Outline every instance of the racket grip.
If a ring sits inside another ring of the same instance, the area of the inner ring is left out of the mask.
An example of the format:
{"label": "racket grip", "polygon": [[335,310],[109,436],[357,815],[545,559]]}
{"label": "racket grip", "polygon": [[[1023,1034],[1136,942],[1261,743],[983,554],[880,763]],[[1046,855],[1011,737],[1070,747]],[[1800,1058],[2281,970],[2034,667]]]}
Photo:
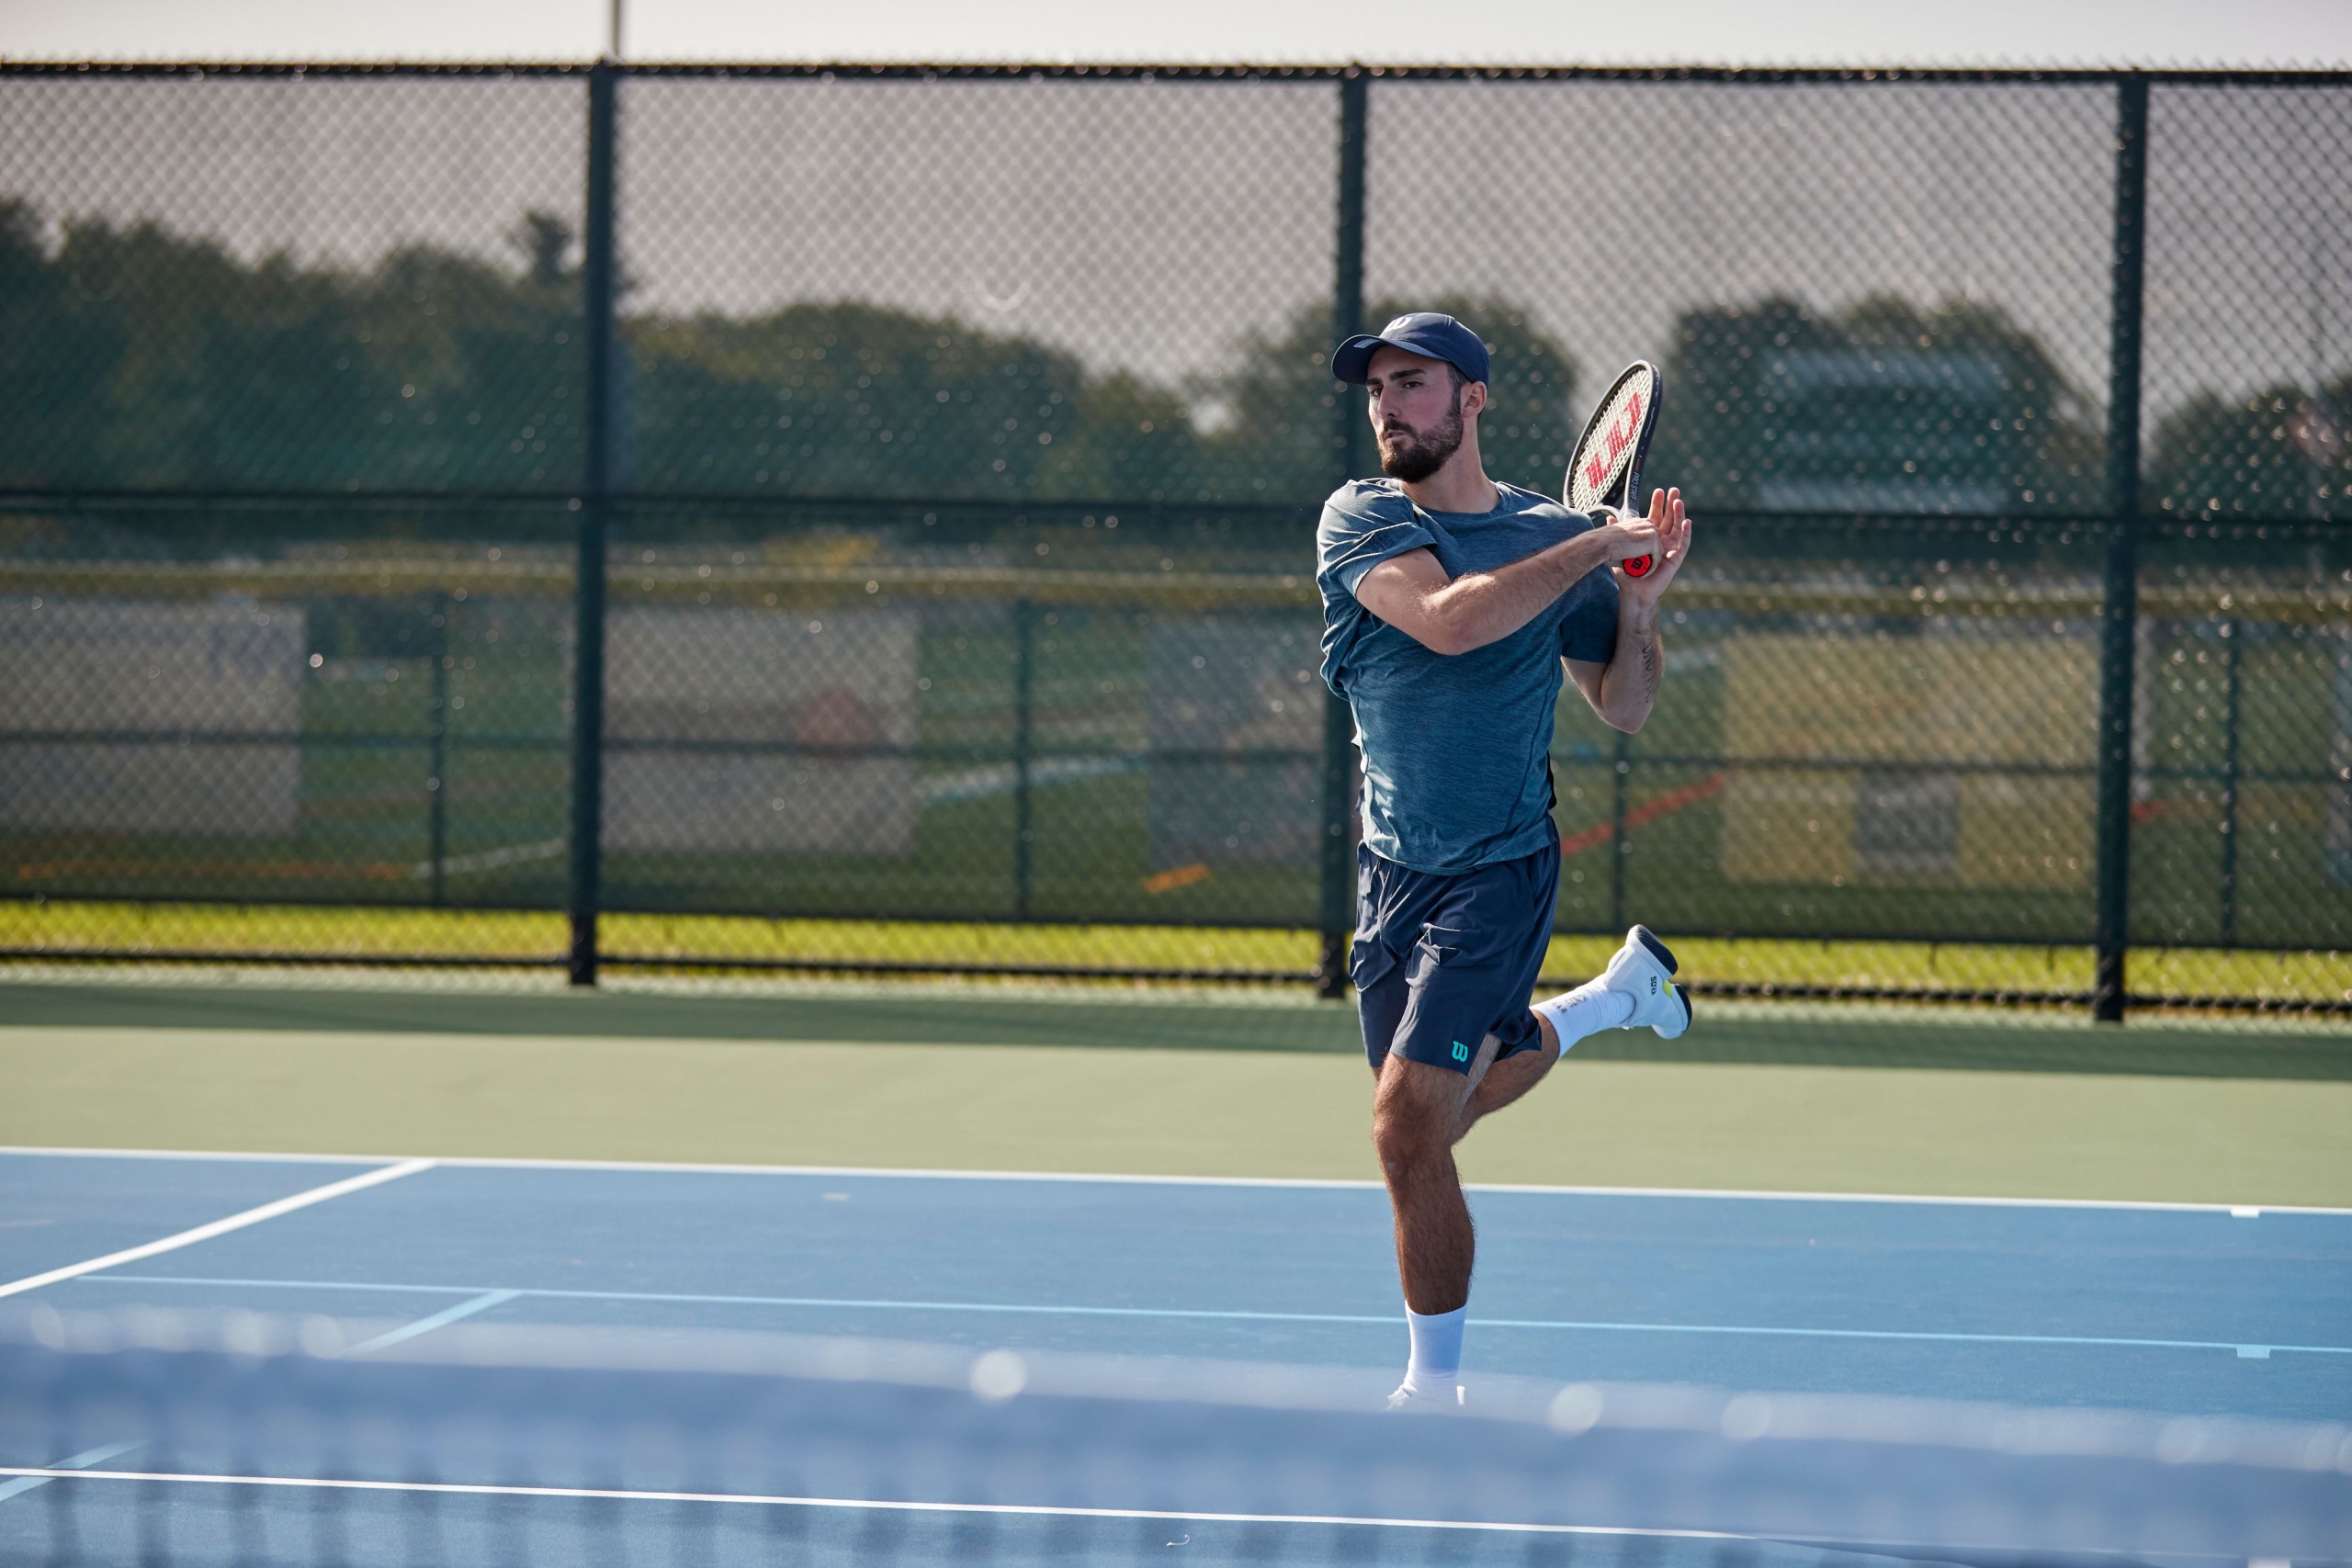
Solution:
{"label": "racket grip", "polygon": [[1639,578],[1646,575],[1654,567],[1654,558],[1645,554],[1645,556],[1622,562],[1622,569],[1627,577]]}

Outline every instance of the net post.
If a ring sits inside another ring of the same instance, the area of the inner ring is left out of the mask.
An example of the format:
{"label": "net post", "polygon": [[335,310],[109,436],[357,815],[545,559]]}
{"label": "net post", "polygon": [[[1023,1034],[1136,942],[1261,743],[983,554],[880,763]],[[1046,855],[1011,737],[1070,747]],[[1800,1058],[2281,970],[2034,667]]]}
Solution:
{"label": "net post", "polygon": [[614,364],[616,131],[616,70],[609,60],[600,60],[589,73],[585,214],[581,284],[586,411],[578,531],[571,833],[569,977],[573,986],[595,986],[599,964],[597,918],[600,902],[603,709],[606,560],[613,450],[616,436]]}
{"label": "net post", "polygon": [[2097,799],[2096,972],[2092,1007],[2097,1021],[2120,1023],[2126,1009],[2133,696],[2135,689],[2137,541],[2141,446],[2140,415],[2148,82],[2141,75],[2118,78],[2110,367],[2107,440],[2107,485],[2109,516],[2102,604]]}
{"label": "net post", "polygon": [[[1339,1000],[1344,993],[1354,882],[1351,834],[1353,791],[1353,717],[1346,701],[1325,688],[1322,744],[1319,945],[1315,984],[1321,998]],[[1362,332],[1363,321],[1363,257],[1368,75],[1360,66],[1349,68],[1339,79],[1340,114],[1333,329],[1335,344]],[[1357,476],[1365,424],[1362,404],[1343,389],[1335,400],[1334,483]]]}

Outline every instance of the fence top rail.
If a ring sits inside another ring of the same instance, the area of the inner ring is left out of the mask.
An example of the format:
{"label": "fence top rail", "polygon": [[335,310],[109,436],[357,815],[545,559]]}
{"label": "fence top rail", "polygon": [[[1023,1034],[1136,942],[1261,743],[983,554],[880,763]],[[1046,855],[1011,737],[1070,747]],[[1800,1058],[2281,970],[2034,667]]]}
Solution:
{"label": "fence top rail", "polygon": [[306,80],[310,79],[433,77],[503,79],[584,76],[599,66],[632,77],[843,81],[1108,81],[1187,83],[1328,82],[1356,78],[1419,82],[1510,82],[1566,81],[1710,84],[1761,86],[1829,85],[2101,85],[2133,80],[2171,86],[2275,87],[2352,87],[2352,69],[1820,66],[1785,67],[1672,65],[1416,65],[1345,63],[1068,63],[869,62],[747,62],[563,61],[464,62],[16,61],[0,62],[0,79],[132,78]]}

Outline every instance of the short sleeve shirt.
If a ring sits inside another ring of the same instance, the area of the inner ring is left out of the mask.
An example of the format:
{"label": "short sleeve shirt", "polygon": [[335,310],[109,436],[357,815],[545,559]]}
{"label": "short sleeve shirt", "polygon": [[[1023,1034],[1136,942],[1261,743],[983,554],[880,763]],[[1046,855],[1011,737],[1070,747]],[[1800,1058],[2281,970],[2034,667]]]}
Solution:
{"label": "short sleeve shirt", "polygon": [[1561,657],[1605,664],[1615,647],[1618,591],[1612,571],[1597,567],[1510,637],[1461,655],[1441,655],[1367,611],[1353,595],[1363,576],[1383,560],[1417,549],[1430,549],[1450,578],[1500,568],[1589,529],[1593,521],[1541,494],[1498,483],[1498,507],[1485,513],[1436,513],[1419,508],[1394,479],[1368,479],[1344,484],[1326,503],[1317,534],[1317,581],[1324,614],[1322,677],[1351,707],[1363,763],[1363,841],[1376,855],[1417,870],[1450,874],[1531,854],[1556,838],[1549,763],[1555,705],[1563,681]]}

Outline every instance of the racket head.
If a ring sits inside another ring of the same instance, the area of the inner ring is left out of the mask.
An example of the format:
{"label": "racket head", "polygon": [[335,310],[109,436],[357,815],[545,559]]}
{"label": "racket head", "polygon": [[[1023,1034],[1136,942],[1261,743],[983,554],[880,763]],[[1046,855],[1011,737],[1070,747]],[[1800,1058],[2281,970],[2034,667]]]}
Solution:
{"label": "racket head", "polygon": [[[1597,404],[1571,454],[1562,496],[1569,509],[1592,515],[1602,511],[1629,512],[1639,510],[1642,470],[1657,423],[1663,380],[1657,367],[1648,361],[1635,361],[1621,372]],[[1623,563],[1627,576],[1644,576],[1655,563],[1650,557]]]}

